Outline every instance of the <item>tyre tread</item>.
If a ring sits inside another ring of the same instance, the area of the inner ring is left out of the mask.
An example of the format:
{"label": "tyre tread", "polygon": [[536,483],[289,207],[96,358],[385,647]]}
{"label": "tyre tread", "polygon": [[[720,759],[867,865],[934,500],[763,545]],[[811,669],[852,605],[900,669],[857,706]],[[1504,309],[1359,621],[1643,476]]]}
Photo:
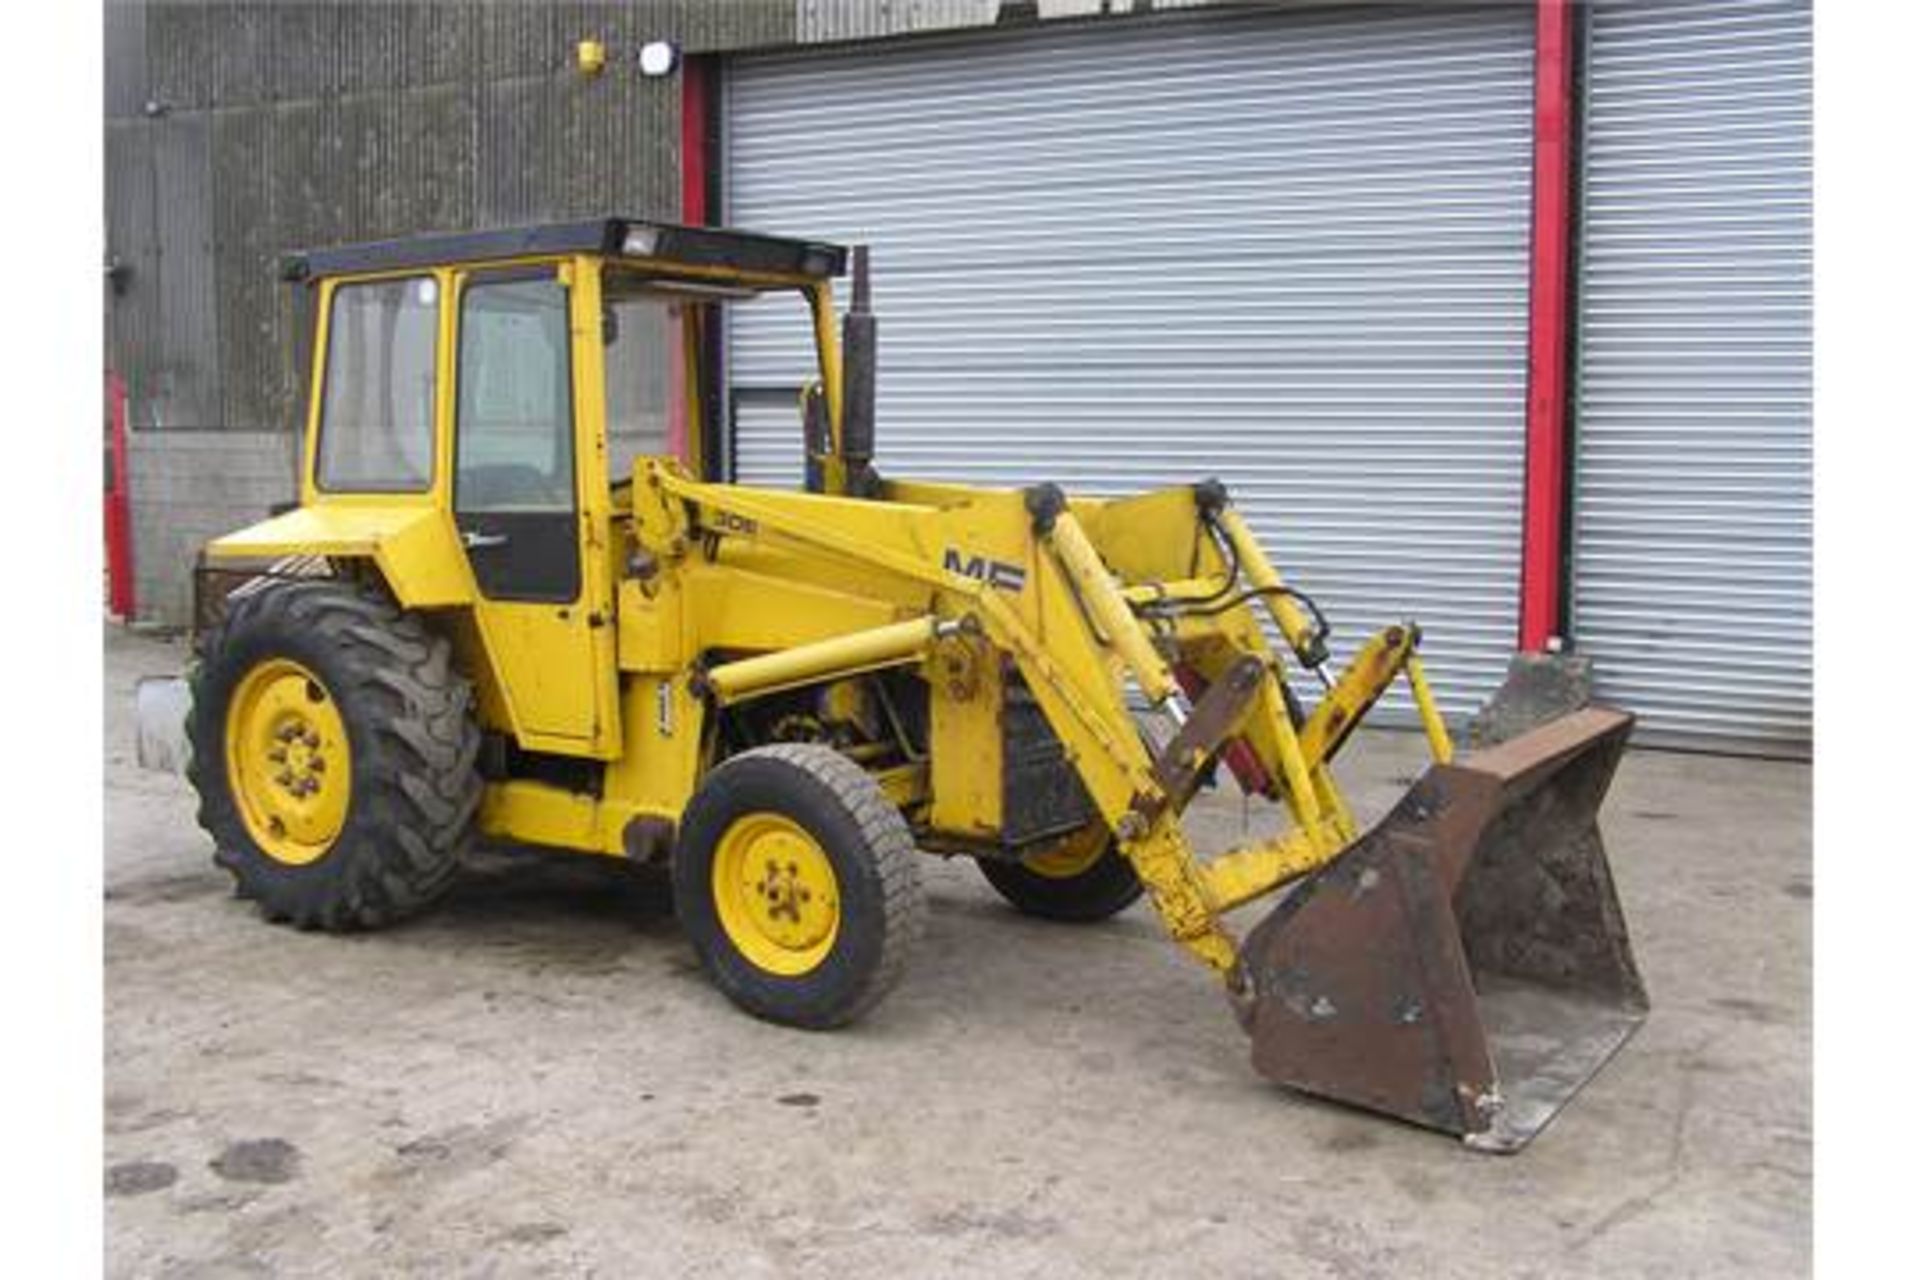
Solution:
{"label": "tyre tread", "polygon": [[[341,931],[382,926],[417,912],[445,892],[471,845],[483,784],[475,766],[481,742],[470,685],[454,664],[451,644],[384,595],[333,580],[276,583],[235,601],[224,619],[204,638],[189,678],[195,696],[188,777],[199,798],[198,821],[216,840],[215,862],[235,876],[238,893],[257,902],[264,915],[302,928]],[[240,637],[259,631],[309,631],[337,651],[335,701],[345,709],[372,691],[397,704],[394,716],[348,725],[357,751],[372,751],[374,768],[354,769],[355,796],[341,841],[326,857],[346,856],[341,874],[327,894],[302,893],[250,872],[255,853],[233,847],[234,832],[243,832],[223,777],[224,706],[201,715],[199,699],[218,663]]]}

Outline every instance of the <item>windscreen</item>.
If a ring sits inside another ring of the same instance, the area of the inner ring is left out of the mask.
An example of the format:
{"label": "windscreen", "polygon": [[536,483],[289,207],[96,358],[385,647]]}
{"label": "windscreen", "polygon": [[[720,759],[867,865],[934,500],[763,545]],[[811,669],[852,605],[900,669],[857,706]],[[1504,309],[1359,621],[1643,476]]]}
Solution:
{"label": "windscreen", "polygon": [[438,302],[438,285],[431,276],[339,286],[333,293],[327,343],[316,477],[320,489],[337,492],[419,492],[430,487],[433,475],[433,428]]}

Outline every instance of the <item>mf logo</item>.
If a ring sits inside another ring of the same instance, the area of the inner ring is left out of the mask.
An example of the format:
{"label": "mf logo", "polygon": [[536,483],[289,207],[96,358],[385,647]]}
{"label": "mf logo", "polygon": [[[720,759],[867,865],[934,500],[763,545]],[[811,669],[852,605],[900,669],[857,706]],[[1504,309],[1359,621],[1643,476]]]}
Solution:
{"label": "mf logo", "polygon": [[999,589],[1016,593],[1023,589],[1026,577],[1025,569],[1015,564],[994,560],[978,555],[963,556],[957,548],[949,547],[943,552],[943,567],[946,571],[970,577]]}

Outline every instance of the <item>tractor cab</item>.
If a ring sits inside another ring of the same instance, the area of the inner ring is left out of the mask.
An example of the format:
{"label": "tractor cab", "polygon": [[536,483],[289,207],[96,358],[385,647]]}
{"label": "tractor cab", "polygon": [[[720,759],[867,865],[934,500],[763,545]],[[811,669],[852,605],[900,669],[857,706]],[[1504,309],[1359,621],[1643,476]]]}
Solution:
{"label": "tractor cab", "polygon": [[482,701],[532,749],[606,759],[617,753],[619,716],[612,655],[621,523],[631,508],[631,483],[641,459],[673,459],[695,477],[722,471],[716,365],[722,306],[791,306],[796,333],[815,345],[820,376],[803,398],[813,488],[843,488],[847,470],[833,454],[843,368],[831,284],[846,271],[847,250],[818,242],[615,218],[509,230],[421,237],[295,253],[282,262],[282,277],[311,291],[316,323],[298,508],[210,543],[214,564],[329,555],[370,561],[397,595],[417,606],[460,610],[454,631],[480,662]]}
{"label": "tractor cab", "polygon": [[741,232],[605,219],[511,230],[423,237],[297,253],[283,260],[283,277],[311,289],[317,319],[303,504],[354,493],[428,493],[436,490],[444,457],[456,486],[473,502],[550,504],[564,495],[568,473],[603,469],[612,485],[630,480],[632,459],[649,453],[678,455],[695,474],[717,477],[720,469],[715,356],[722,305],[788,298],[816,346],[826,403],[838,403],[839,364],[830,283],[846,271],[847,251],[837,246]]}

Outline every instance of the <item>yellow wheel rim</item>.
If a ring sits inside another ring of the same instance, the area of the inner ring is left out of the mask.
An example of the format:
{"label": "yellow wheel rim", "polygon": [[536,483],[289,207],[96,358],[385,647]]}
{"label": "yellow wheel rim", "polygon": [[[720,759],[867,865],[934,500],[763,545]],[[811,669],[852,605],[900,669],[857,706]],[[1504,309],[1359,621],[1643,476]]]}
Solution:
{"label": "yellow wheel rim", "polygon": [[1082,874],[1091,868],[1105,852],[1108,844],[1108,832],[1101,824],[1095,823],[1062,839],[1038,853],[1024,859],[1022,865],[1036,874],[1049,879],[1069,879]]}
{"label": "yellow wheel rim", "polygon": [[306,865],[326,854],[344,826],[350,798],[350,751],[345,725],[330,691],[302,664],[283,658],[272,658],[253,667],[235,689],[228,705],[225,740],[228,783],[240,818],[257,846],[272,859],[288,865]]}
{"label": "yellow wheel rim", "polygon": [[721,925],[739,953],[761,970],[783,976],[800,976],[818,967],[832,951],[840,923],[840,902],[836,877],[826,852],[806,830],[790,819],[775,813],[754,813],[736,820],[720,837],[712,867],[713,895]]}

